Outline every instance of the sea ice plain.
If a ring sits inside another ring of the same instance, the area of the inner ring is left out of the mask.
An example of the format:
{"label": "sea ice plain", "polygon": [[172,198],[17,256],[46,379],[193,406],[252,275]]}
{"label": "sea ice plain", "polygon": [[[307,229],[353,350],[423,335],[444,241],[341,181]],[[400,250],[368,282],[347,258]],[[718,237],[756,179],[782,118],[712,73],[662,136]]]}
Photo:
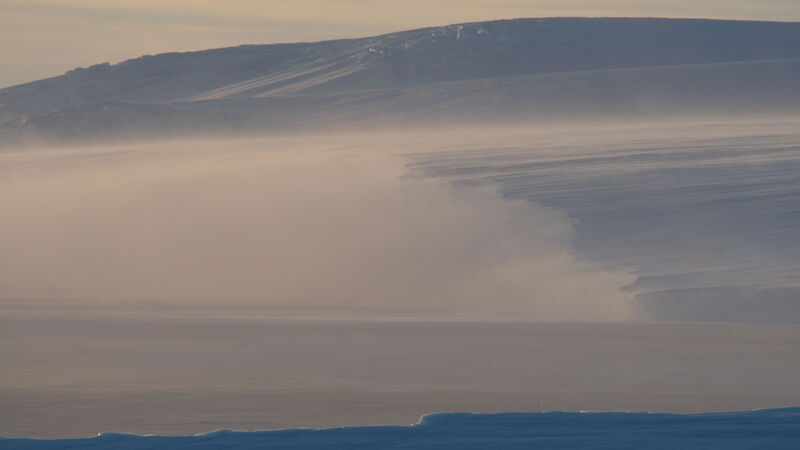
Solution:
{"label": "sea ice plain", "polygon": [[257,311],[243,311],[238,315],[216,311],[202,313],[160,308],[138,311],[52,310],[4,311],[0,318],[2,366],[0,373],[0,420],[3,437],[63,438],[92,436],[102,432],[183,435],[222,429],[256,430],[289,428],[411,424],[426,413],[460,411],[487,413],[515,411],[639,411],[672,412],[739,411],[760,408],[777,408],[800,404],[796,375],[800,369],[800,332],[793,326],[727,324],[545,323],[482,320],[319,317],[313,318],[262,317]]}

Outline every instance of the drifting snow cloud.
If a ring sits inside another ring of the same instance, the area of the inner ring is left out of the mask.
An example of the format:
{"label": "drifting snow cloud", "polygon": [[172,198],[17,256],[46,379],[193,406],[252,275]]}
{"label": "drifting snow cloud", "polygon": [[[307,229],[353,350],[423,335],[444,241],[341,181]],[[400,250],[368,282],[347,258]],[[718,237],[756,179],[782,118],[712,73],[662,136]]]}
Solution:
{"label": "drifting snow cloud", "polygon": [[0,192],[0,299],[55,299],[65,304],[137,304],[149,302],[182,306],[256,307],[271,311],[436,314],[524,315],[529,318],[566,320],[617,319],[626,317],[626,299],[619,289],[633,280],[628,274],[595,268],[571,253],[572,226],[565,215],[521,202],[504,201],[492,190],[455,188],[437,181],[403,178],[403,160],[389,155],[379,138],[359,143],[370,151],[305,140],[164,144],[143,148],[122,148],[5,154]]}

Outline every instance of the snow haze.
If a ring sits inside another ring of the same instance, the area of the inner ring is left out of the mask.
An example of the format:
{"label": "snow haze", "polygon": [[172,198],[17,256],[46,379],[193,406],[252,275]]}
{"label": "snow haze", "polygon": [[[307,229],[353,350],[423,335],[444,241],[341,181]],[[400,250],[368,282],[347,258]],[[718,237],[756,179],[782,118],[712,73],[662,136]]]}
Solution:
{"label": "snow haze", "polygon": [[0,225],[2,302],[15,305],[175,306],[225,309],[249,307],[273,314],[320,313],[425,316],[513,316],[536,320],[607,320],[642,319],[797,323],[798,218],[791,199],[797,198],[797,120],[644,126],[626,123],[558,129],[522,127],[450,128],[437,131],[352,133],[299,137],[180,141],[122,146],[107,145],[3,152],[0,203],[8,215]]}
{"label": "snow haze", "polygon": [[271,312],[334,312],[423,314],[519,315],[542,320],[607,320],[627,318],[628,305],[621,287],[633,281],[631,275],[591,264],[572,252],[573,229],[567,215],[521,201],[506,202],[491,188],[456,189],[442,181],[406,177],[400,151],[415,150],[394,134],[327,138],[176,143],[139,147],[77,149],[3,154],[4,166],[0,203],[8,215],[0,227],[0,248],[3,254],[0,284],[4,298],[48,301],[57,305],[91,304],[104,305],[178,304],[227,309],[248,306]]}

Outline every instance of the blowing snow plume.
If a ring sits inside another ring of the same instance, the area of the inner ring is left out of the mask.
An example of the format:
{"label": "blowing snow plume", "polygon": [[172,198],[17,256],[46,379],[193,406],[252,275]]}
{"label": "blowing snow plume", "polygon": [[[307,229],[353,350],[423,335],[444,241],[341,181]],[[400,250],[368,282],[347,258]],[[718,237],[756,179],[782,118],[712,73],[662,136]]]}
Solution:
{"label": "blowing snow plume", "polygon": [[0,294],[6,304],[46,299],[64,305],[115,305],[160,304],[222,308],[257,307],[266,311],[431,314],[524,315],[531,318],[561,320],[618,319],[626,317],[626,299],[619,289],[633,280],[628,274],[593,267],[571,253],[572,225],[565,215],[520,201],[504,201],[492,190],[456,188],[438,181],[403,178],[403,161],[386,153],[387,145],[374,138],[359,144],[370,152],[329,142],[291,140],[277,141],[164,144],[145,148],[117,148],[5,154],[3,158],[4,175],[0,181],[0,205],[5,214],[0,228]]}

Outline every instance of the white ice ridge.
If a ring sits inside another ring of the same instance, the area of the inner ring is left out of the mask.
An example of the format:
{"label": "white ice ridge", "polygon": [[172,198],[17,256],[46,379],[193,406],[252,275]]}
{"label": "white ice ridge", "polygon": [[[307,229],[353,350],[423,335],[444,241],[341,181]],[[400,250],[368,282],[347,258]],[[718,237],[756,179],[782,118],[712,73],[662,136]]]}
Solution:
{"label": "white ice ridge", "polygon": [[378,426],[243,432],[224,430],[193,436],[141,436],[125,434],[102,434],[94,438],[41,440],[29,439],[0,439],[0,449],[31,450],[56,449],[62,450],[81,449],[147,450],[152,449],[282,449],[286,450],[345,449],[401,449],[432,450],[564,448],[633,448],[776,449],[797,448],[800,444],[800,407],[751,411],[690,414],[665,414],[604,412],[588,413],[566,412],[475,414],[465,413],[428,414],[419,423],[409,426]]}

